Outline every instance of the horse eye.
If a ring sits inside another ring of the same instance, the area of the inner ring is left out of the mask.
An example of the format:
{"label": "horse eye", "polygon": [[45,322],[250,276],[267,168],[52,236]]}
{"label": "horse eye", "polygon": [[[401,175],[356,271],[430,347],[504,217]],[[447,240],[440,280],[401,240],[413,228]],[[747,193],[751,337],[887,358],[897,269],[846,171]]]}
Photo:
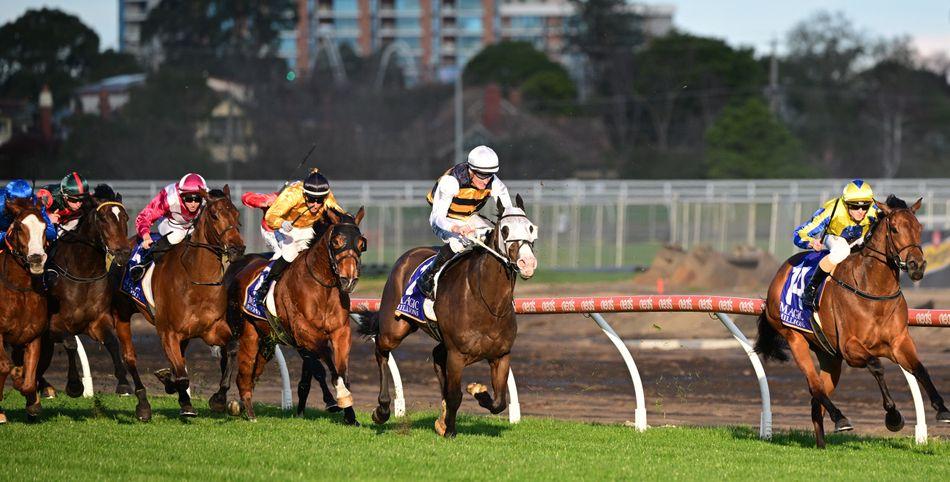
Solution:
{"label": "horse eye", "polygon": [[529,228],[529,232],[532,233],[534,233],[535,227],[536,226],[532,225]]}
{"label": "horse eye", "polygon": [[358,242],[358,248],[360,252],[365,252],[367,248],[367,241],[365,237],[360,237],[359,241]]}
{"label": "horse eye", "polygon": [[898,234],[898,229],[894,227],[891,227],[890,230],[891,232],[896,234],[897,232]]}
{"label": "horse eye", "polygon": [[509,227],[507,226],[503,226],[501,232],[503,239],[507,239],[509,235]]}

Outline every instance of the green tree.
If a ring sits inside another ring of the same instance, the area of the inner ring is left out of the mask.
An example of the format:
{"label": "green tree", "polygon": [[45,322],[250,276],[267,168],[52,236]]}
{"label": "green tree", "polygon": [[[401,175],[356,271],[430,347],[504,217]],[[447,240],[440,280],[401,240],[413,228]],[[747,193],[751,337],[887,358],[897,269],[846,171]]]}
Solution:
{"label": "green tree", "polygon": [[49,86],[53,94],[55,106],[64,106],[73,90],[85,80],[91,67],[99,55],[99,39],[95,32],[80,21],[78,17],[53,9],[44,8],[39,10],[29,10],[17,19],[0,27],[0,96],[5,97],[36,99],[44,84]]}
{"label": "green tree", "polygon": [[808,169],[803,169],[800,143],[769,111],[764,102],[756,98],[752,98],[726,108],[706,133],[708,176],[712,178],[785,178],[804,177],[812,173]]}
{"label": "green tree", "polygon": [[144,71],[134,56],[127,53],[118,52],[112,49],[108,49],[97,56],[92,60],[88,74],[88,81],[95,81],[114,76],[125,74],[139,73]]}
{"label": "green tree", "polygon": [[485,47],[472,58],[466,65],[464,73],[464,79],[467,84],[482,85],[494,82],[500,85],[504,89],[518,88],[527,80],[536,74],[543,72],[556,72],[567,76],[567,72],[562,65],[549,59],[544,53],[537,50],[528,42],[520,41],[503,41]]}
{"label": "green tree", "polygon": [[576,97],[576,88],[565,71],[548,70],[536,73],[527,79],[521,86],[521,91],[526,101],[537,111],[560,114],[570,114],[573,110],[573,104]]}

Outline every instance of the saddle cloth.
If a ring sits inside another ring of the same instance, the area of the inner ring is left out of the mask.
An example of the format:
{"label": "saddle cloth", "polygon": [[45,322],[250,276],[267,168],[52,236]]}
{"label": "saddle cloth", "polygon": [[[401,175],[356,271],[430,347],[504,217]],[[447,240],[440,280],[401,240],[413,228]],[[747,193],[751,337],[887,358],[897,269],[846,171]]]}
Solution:
{"label": "saddle cloth", "polygon": [[[242,306],[242,310],[247,314],[263,320],[267,320],[268,310],[272,316],[276,316],[276,311],[273,298],[274,294],[274,282],[268,287],[263,287],[264,280],[270,272],[275,261],[271,260],[249,284],[245,290]],[[263,305],[255,302],[256,294],[259,289],[268,289],[268,293]]]}
{"label": "saddle cloth", "polygon": [[[811,308],[803,306],[801,298],[805,288],[811,280],[820,260],[827,255],[827,251],[807,253],[799,258],[789,271],[782,289],[780,301],[780,317],[783,325],[808,333],[814,333],[811,321],[813,314]],[[815,299],[820,301],[824,283],[818,289]]]}
{"label": "saddle cloth", "polygon": [[[141,243],[138,243],[133,250],[122,277],[121,286],[120,284],[121,291],[129,295],[135,302],[151,311],[154,307],[154,300],[151,288],[151,279],[154,266],[152,265],[148,266],[145,275],[138,281],[133,278],[130,273],[132,268],[143,264],[143,257],[147,250],[142,249]],[[157,233],[150,233],[153,243],[162,237]]]}
{"label": "saddle cloth", "polygon": [[[426,317],[423,308],[423,304],[425,300],[425,296],[418,287],[418,281],[425,271],[429,269],[435,260],[436,256],[434,255],[425,260],[416,267],[409,279],[408,285],[395,310],[396,316],[402,316],[407,317],[421,323],[426,323]],[[436,291],[435,287],[432,291]]]}

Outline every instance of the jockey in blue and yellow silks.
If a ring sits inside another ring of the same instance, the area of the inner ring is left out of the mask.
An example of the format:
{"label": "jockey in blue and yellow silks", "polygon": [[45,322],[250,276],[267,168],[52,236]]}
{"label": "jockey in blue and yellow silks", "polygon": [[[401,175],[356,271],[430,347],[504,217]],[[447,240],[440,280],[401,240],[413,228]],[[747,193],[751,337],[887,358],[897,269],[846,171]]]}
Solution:
{"label": "jockey in blue and yellow silks", "polygon": [[834,271],[835,266],[844,260],[850,253],[852,245],[862,244],[871,227],[878,217],[878,212],[874,204],[874,195],[869,183],[856,179],[846,185],[841,196],[828,201],[815,213],[809,221],[796,228],[793,240],[796,246],[802,249],[820,251],[826,250],[830,253],[820,261],[819,266],[802,296],[803,305],[817,309],[815,297],[818,289],[830,273]]}
{"label": "jockey in blue and yellow silks", "polygon": [[[36,202],[36,198],[31,185],[28,181],[21,179],[14,179],[7,184],[0,192],[0,249],[2,249],[8,230],[13,221],[13,219],[5,209],[6,201],[16,199],[30,199]],[[46,237],[47,241],[51,242],[56,239],[57,233],[56,229],[49,218],[44,205],[40,205],[42,216],[46,226]]]}

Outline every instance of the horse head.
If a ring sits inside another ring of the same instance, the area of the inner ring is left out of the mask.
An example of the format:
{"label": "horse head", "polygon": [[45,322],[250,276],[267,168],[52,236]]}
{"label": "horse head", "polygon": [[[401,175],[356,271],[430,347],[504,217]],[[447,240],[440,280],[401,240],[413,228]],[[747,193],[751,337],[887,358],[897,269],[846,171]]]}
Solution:
{"label": "horse head", "polygon": [[364,207],[360,208],[355,216],[348,213],[338,215],[332,209],[327,212],[332,223],[328,228],[325,235],[331,268],[338,279],[341,290],[350,294],[355,288],[359,278],[361,263],[361,254],[367,250],[367,240],[361,233],[359,226],[365,214]]}
{"label": "horse head", "polygon": [[515,265],[522,279],[528,279],[532,277],[537,266],[537,259],[533,251],[533,245],[537,238],[538,227],[532,223],[526,214],[521,196],[517,193],[515,206],[505,208],[499,199],[497,203],[498,217],[495,240],[496,249],[506,255],[509,260],[515,260]]}
{"label": "horse head", "polygon": [[29,199],[15,199],[6,201],[5,209],[14,220],[7,231],[6,242],[12,254],[27,266],[31,274],[40,276],[44,271],[44,266],[47,259],[46,248],[49,242],[46,237],[46,223],[39,208]]}
{"label": "horse head", "polygon": [[245,244],[240,229],[239,212],[230,199],[230,190],[227,184],[221,190],[213,189],[209,192],[203,190],[199,193],[204,199],[204,206],[195,227],[195,237],[201,236],[206,242],[219,249],[220,253],[232,261],[244,254]]}
{"label": "horse head", "polygon": [[906,202],[891,194],[884,203],[875,201],[876,208],[883,213],[882,217],[877,223],[872,238],[883,238],[883,251],[886,257],[899,269],[907,271],[910,278],[915,281],[922,279],[926,266],[926,261],[920,244],[922,227],[915,215],[916,211],[921,207],[922,198],[918,199],[912,206],[908,207]]}
{"label": "horse head", "polygon": [[129,216],[121,201],[121,197],[105,185],[96,186],[92,199],[92,207],[87,215],[92,217],[93,223],[98,232],[97,236],[106,252],[107,257],[111,257],[113,262],[120,267],[124,266],[128,261],[131,251],[131,247],[128,240],[128,230]]}

